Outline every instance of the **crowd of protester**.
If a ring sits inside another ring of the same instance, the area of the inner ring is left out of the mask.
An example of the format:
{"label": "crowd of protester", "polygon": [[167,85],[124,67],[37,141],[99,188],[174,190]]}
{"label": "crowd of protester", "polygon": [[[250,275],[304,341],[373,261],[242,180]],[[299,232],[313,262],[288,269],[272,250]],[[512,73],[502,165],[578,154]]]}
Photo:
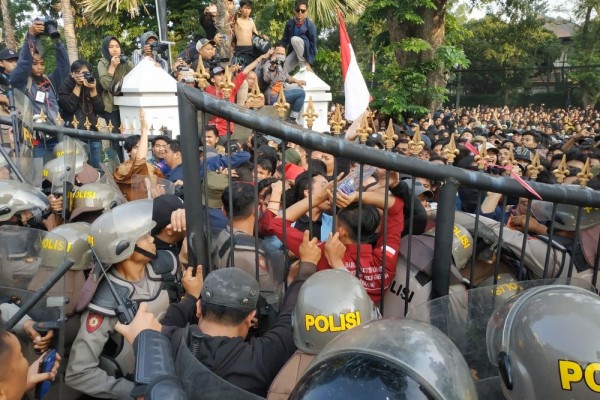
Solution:
{"label": "crowd of protester", "polygon": [[[352,160],[282,141],[266,132],[254,132],[243,139],[226,119],[216,115],[199,132],[200,163],[197,176],[184,175],[181,140],[164,135],[150,136],[146,115],[140,110],[140,135],[128,135],[121,145],[104,146],[100,140],[59,140],[40,132],[23,142],[35,158],[44,158],[41,182],[1,184],[2,211],[0,224],[43,230],[69,242],[69,250],[82,241],[94,249],[94,259],[107,268],[101,275],[92,261],[68,272],[76,287],[70,294],[68,318],[79,326],[71,342],[64,381],[70,388],[94,398],[126,398],[150,396],[148,387],[165,381],[134,381],[133,347],[139,326],[161,331],[174,342],[180,340],[192,349],[196,360],[234,386],[260,396],[286,399],[294,385],[284,390],[280,384],[271,386],[287,361],[299,352],[315,353],[323,349],[298,333],[299,322],[292,328],[293,309],[305,306],[302,292],[312,279],[339,293],[340,310],[345,289],[335,289],[343,281],[361,293],[363,322],[377,318],[383,295],[391,287],[409,224],[418,236],[434,225],[439,182],[417,176],[413,195],[411,176],[367,166],[357,179],[358,164]],[[306,18],[307,2],[299,0],[281,41],[268,50],[257,49],[255,36],[265,41],[250,18],[253,3],[242,0],[236,13],[230,0],[236,59],[232,87],[227,87],[224,67],[215,50],[224,39],[214,28],[215,5],[207,6],[201,21],[206,33],[168,65],[156,33],[142,34],[141,47],[130,58],[123,56],[118,37],[108,35],[103,42],[96,77],[89,62],[80,59],[69,66],[64,46],[56,36],[57,69],[46,76],[39,42],[45,29],[43,21],[33,21],[20,52],[8,49],[0,51],[0,62],[14,88],[24,93],[37,117],[43,112],[51,124],[60,116],[66,127],[88,119],[94,130],[100,117],[117,132],[121,121],[113,98],[119,95],[123,79],[142,60],[151,61],[183,82],[222,99],[257,109],[248,94],[256,84],[264,94],[264,107],[274,103],[282,90],[290,105],[289,122],[296,123],[305,100],[304,82],[289,74],[310,69],[317,51],[314,24]],[[597,191],[600,187],[600,113],[592,108],[549,109],[534,105],[527,107],[441,109],[421,117],[383,115],[375,111],[364,116],[369,129],[365,140],[358,121],[348,121],[340,134],[316,133],[437,164],[557,185],[581,185]],[[554,222],[538,214],[527,218],[527,200],[460,187],[456,201],[456,212],[479,213],[515,232],[546,236]],[[0,395],[15,375],[22,377],[7,398],[15,398],[44,379],[55,379],[60,356],[44,376],[37,373],[37,363],[27,372],[14,337],[0,330],[0,360],[20,365],[13,374],[0,373]],[[213,236],[208,250],[211,273],[204,278],[202,267],[188,266],[185,201],[201,208]],[[580,272],[593,269],[599,226],[595,221],[584,226],[592,240],[572,241],[574,229],[560,225],[555,229]],[[48,348],[52,332],[40,334],[26,317],[16,330],[30,338],[41,351]],[[182,187],[191,179],[201,179],[206,191],[202,200],[184,199]],[[132,308],[128,318],[105,281],[117,287],[126,301],[141,303],[134,325]],[[102,163],[109,148],[123,152],[126,160],[111,168]],[[210,74],[205,87],[188,72],[197,70],[199,62]],[[333,269],[351,273],[333,279],[322,273]],[[339,332],[361,323],[346,316]],[[18,210],[12,201],[25,193],[30,196]],[[11,178],[10,166],[0,159],[3,178]],[[3,143],[11,143],[11,128],[2,129]],[[61,186],[66,179],[75,186],[68,194]],[[84,230],[70,238],[69,226]],[[527,266],[537,278],[539,265]],[[2,308],[3,320],[15,310]],[[0,93],[2,106],[9,101]],[[21,283],[34,278],[20,276]]]}

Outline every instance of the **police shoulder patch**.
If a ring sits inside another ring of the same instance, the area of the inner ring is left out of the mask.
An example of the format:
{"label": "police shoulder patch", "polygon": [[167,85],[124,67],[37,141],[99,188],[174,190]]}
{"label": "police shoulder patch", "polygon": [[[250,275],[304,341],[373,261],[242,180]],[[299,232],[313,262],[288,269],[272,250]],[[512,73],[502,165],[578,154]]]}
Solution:
{"label": "police shoulder patch", "polygon": [[88,333],[92,333],[96,330],[102,325],[103,319],[104,318],[102,315],[94,313],[90,313],[87,318],[86,323],[86,329]]}

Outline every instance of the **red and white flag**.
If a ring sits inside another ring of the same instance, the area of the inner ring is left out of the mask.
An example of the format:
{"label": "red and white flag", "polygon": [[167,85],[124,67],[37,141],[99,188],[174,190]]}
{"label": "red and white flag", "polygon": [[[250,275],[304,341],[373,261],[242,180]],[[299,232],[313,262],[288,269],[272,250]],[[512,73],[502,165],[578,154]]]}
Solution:
{"label": "red and white flag", "polygon": [[358,66],[354,52],[340,11],[338,9],[338,14],[340,29],[340,41],[342,68],[344,84],[345,102],[345,119],[353,121],[360,117],[367,108],[371,97],[362,74]]}

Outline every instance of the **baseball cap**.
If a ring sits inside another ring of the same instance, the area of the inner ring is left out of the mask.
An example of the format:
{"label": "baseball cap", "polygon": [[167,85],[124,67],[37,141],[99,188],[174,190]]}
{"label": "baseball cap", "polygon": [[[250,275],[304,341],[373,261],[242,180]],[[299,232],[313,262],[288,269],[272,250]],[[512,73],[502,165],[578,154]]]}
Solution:
{"label": "baseball cap", "polygon": [[220,209],[223,205],[221,198],[221,196],[224,190],[228,185],[228,176],[225,174],[221,174],[214,171],[207,171],[207,181],[208,185],[207,194],[207,198],[206,202],[203,197],[203,203],[207,204],[209,208]]}
{"label": "baseball cap", "polygon": [[269,135],[265,135],[264,138],[265,140],[269,141],[273,141],[279,145],[282,143],[282,140],[273,136]]}
{"label": "baseball cap", "polygon": [[214,46],[216,46],[216,42],[214,40],[210,40],[206,38],[201,38],[196,44],[196,48],[198,52],[202,47],[203,47],[208,44],[210,44]]}
{"label": "baseball cap", "polygon": [[515,160],[523,160],[531,162],[531,151],[525,147],[521,146],[514,148],[514,156]]}
{"label": "baseball cap", "polygon": [[221,74],[225,72],[225,70],[223,67],[219,66],[212,68],[210,72],[210,76],[213,77],[217,75]]}
{"label": "baseball cap", "polygon": [[287,163],[285,166],[285,180],[290,180],[295,181],[296,177],[305,171],[302,167],[301,167],[292,163]]}
{"label": "baseball cap", "polygon": [[205,279],[201,294],[201,302],[236,309],[243,311],[250,312],[256,308],[259,295],[259,283],[251,276],[237,267],[219,269],[211,272]]}
{"label": "baseball cap", "polygon": [[0,61],[2,61],[12,59],[18,59],[19,56],[17,52],[16,51],[11,49],[6,48],[0,51]]}
{"label": "baseball cap", "polygon": [[427,194],[425,195],[429,198],[433,197],[433,193],[432,191],[425,188],[422,183],[417,181],[416,183],[415,181],[415,197],[418,196],[422,194]]}
{"label": "baseball cap", "polygon": [[156,224],[151,233],[156,234],[171,223],[171,215],[173,211],[184,208],[183,201],[177,196],[173,194],[163,194],[153,199],[152,219]]}

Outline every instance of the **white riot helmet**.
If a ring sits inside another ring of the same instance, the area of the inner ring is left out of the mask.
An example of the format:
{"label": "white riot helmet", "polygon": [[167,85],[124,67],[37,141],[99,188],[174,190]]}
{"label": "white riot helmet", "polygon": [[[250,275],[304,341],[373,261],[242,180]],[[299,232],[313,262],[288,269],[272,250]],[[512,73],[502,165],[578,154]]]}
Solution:
{"label": "white riot helmet", "polygon": [[89,269],[92,258],[91,250],[88,243],[88,236],[90,229],[90,224],[83,222],[76,222],[61,225],[52,230],[52,233],[59,235],[66,239],[67,243],[66,251],[67,253],[67,257],[71,258],[75,263],[71,269],[72,270],[80,270]]}
{"label": "white riot helmet", "polygon": [[16,181],[10,180],[0,180],[0,224],[9,220],[14,216],[19,213],[26,211],[31,213],[28,219],[27,226],[33,226],[41,223],[45,214],[49,213],[50,209],[50,203],[47,197],[40,191],[30,185]]}
{"label": "white riot helmet", "polygon": [[88,240],[101,262],[106,265],[111,265],[127,259],[131,256],[135,249],[136,242],[145,235],[149,235],[152,229],[156,224],[152,219],[152,215],[153,203],[152,199],[143,199],[129,202],[118,206],[98,217],[91,225]]}
{"label": "white riot helmet", "polygon": [[308,400],[329,398],[344,399],[359,399],[378,398],[422,400],[428,399],[463,400],[475,400],[477,396],[467,363],[454,343],[438,329],[432,325],[419,321],[407,319],[379,319],[359,326],[336,337],[316,356],[291,394],[290,399],[294,400],[299,399]]}
{"label": "white riot helmet", "polygon": [[580,287],[561,285],[531,288],[514,296],[497,308],[487,323],[486,341],[488,356],[491,363],[497,366],[501,379],[502,391],[507,399],[515,400],[538,399],[580,399],[597,398],[600,388],[597,377],[600,370],[597,353],[598,349],[597,333],[600,329],[600,298],[594,293]]}
{"label": "white riot helmet", "polygon": [[[412,312],[417,307],[430,300],[432,285],[432,273],[431,268],[433,259],[435,239],[434,237],[435,231],[431,230],[426,234],[412,236],[411,240],[407,237],[401,241],[401,248],[397,263],[396,273],[392,282],[385,295],[383,313],[385,317],[404,317],[405,312]],[[472,237],[465,228],[458,224],[454,226],[453,249],[453,264],[451,265],[450,288],[452,292],[466,291],[464,283],[468,282],[461,275],[455,263],[459,263],[460,268],[464,268],[467,264],[472,250]],[[411,266],[408,272],[408,282],[406,282],[407,276],[407,259],[409,242],[411,247]]]}
{"label": "white riot helmet", "polygon": [[320,352],[326,344],[341,333],[367,322],[377,317],[377,310],[359,279],[347,271],[329,269],[314,274],[305,281],[300,290],[293,317],[294,339],[297,348],[305,353],[316,354]]}

